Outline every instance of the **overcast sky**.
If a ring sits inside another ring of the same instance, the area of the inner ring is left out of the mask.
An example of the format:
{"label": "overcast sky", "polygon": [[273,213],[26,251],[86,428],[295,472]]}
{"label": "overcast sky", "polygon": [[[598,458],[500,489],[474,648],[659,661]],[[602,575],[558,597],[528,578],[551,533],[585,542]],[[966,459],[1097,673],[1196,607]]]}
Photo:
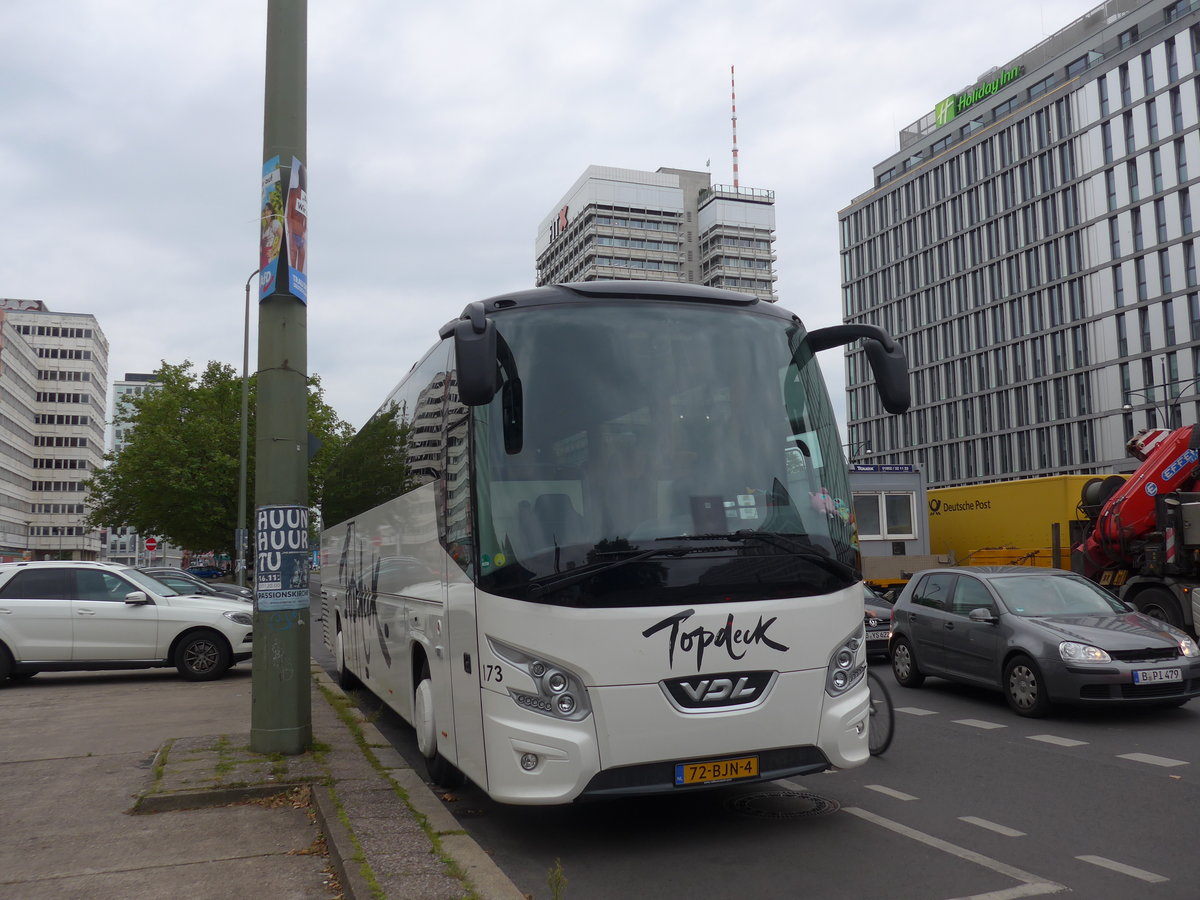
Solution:
{"label": "overcast sky", "polygon": [[[587,166],[711,168],[714,183],[732,183],[729,66],[736,65],[740,185],[776,191],[778,300],[813,328],[841,321],[837,212],[871,187],[871,168],[898,149],[897,131],[933,110],[934,104],[1062,28],[1096,5],[1078,0],[1016,0],[976,6],[959,1],[800,3],[790,0],[611,0],[603,4],[540,0],[403,3],[386,0],[308,0],[309,372],[320,376],[330,405],[357,429],[466,302],[533,285],[535,229]],[[0,15],[0,297],[42,299],[53,311],[94,313],[108,339],[110,379],[190,359],[199,371],[212,359],[241,368],[245,283],[258,264],[266,0],[2,0]],[[822,359],[838,409],[844,406],[841,356],[828,350]],[[255,370],[257,309],[251,309],[251,371]]]}

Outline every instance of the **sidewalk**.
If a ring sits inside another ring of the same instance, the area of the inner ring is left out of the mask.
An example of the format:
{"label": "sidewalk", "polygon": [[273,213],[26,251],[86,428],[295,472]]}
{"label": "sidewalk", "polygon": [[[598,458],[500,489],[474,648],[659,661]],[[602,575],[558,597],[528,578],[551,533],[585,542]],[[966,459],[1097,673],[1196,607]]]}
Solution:
{"label": "sidewalk", "polygon": [[265,758],[248,750],[251,682],[249,667],[239,666],[218,682],[191,685],[172,671],[44,674],[0,689],[0,796],[5,796],[5,840],[0,843],[0,896],[36,900],[133,900],[185,896],[195,900],[224,900],[249,896],[310,900],[522,900],[523,895],[449,815],[424,780],[357,711],[321,668],[312,666],[313,751],[300,756]]}

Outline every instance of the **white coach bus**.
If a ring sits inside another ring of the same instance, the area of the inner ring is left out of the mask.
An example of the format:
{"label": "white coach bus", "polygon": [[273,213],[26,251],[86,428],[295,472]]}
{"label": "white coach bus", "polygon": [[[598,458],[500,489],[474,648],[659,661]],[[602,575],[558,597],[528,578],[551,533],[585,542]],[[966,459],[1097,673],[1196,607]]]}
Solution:
{"label": "white coach bus", "polygon": [[[375,417],[392,416],[406,470],[393,496],[353,509],[321,536],[324,635],[344,683],[361,682],[413,725],[432,780],[449,787],[467,777],[496,800],[515,804],[556,804],[587,798],[699,790],[717,784],[803,775],[866,761],[868,706],[859,549],[842,447],[815,352],[861,340],[884,408],[896,414],[909,406],[907,364],[899,345],[875,325],[840,325],[808,332],[794,314],[752,296],[689,285],[628,281],[556,285],[472,302],[392,392]],[[350,482],[363,473],[350,465],[342,475]],[[342,488],[332,474],[326,498]]]}

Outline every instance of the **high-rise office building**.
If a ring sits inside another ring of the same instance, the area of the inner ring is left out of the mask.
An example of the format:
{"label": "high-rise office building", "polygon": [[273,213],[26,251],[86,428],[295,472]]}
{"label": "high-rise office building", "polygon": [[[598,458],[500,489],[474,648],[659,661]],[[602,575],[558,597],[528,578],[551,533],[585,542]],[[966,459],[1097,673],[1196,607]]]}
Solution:
{"label": "high-rise office building", "polygon": [[888,416],[879,405],[860,349],[847,352],[848,429],[852,446],[870,446],[874,463],[923,464],[931,487],[1046,475],[1127,472],[1136,468],[1124,445],[1138,428],[1195,423],[1200,409],[1200,303],[1193,204],[1200,213],[1200,2],[1110,0],[945,99],[931,97],[930,112],[899,133],[899,150],[874,168],[873,187],[839,213],[844,319],[883,325],[899,338],[910,360],[913,407],[904,417]]}
{"label": "high-rise office building", "polygon": [[[141,535],[131,526],[117,526],[106,529],[103,557],[108,560],[129,565],[155,565],[180,566],[183,552],[155,535]],[[110,420],[112,427],[108,449],[119,454],[127,445],[133,426],[121,420],[121,415],[131,411],[133,401],[158,388],[157,375],[148,373],[126,373],[123,379],[114,381],[112,414]],[[156,543],[153,552],[146,549],[146,537],[156,537]]]}
{"label": "high-rise office building", "polygon": [[91,314],[52,313],[41,300],[0,299],[0,419],[5,424],[0,430],[0,558],[58,558],[95,559],[100,549],[99,533],[85,529],[85,482],[103,459],[105,426],[108,342]]}
{"label": "high-rise office building", "polygon": [[772,191],[712,184],[709,173],[666,168],[651,172],[591,165],[539,225],[536,242],[537,285],[609,279],[686,282],[750,293],[768,301],[775,301],[774,245],[774,195]]}

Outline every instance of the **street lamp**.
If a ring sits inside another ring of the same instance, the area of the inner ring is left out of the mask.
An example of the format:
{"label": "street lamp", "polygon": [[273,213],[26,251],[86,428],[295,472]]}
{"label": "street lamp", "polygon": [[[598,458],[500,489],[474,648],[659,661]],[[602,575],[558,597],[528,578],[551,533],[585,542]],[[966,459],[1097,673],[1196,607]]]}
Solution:
{"label": "street lamp", "polygon": [[[1163,387],[1163,402],[1162,406],[1166,428],[1175,428],[1182,425],[1182,414],[1175,415],[1173,411],[1178,411],[1182,402],[1182,395],[1190,388],[1195,391],[1200,381],[1200,376],[1182,384],[1175,392],[1172,398],[1170,390],[1181,382],[1168,382]],[[1131,397],[1139,397],[1156,409],[1157,399],[1151,394],[1130,390],[1126,390],[1126,403],[1122,407],[1122,411],[1126,413],[1132,412],[1134,408],[1129,399]]]}
{"label": "street lamp", "polygon": [[248,534],[247,509],[247,461],[248,429],[248,367],[249,345],[250,303],[250,286],[262,269],[257,269],[246,279],[245,290],[244,349],[243,353],[240,444],[239,500],[237,526],[235,530],[237,582],[239,586],[245,586],[246,564],[246,546]]}
{"label": "street lamp", "polygon": [[860,451],[863,456],[870,456],[873,452],[871,445],[869,441],[864,441],[860,442],[854,442],[842,445],[846,452],[848,460],[853,459]]}

